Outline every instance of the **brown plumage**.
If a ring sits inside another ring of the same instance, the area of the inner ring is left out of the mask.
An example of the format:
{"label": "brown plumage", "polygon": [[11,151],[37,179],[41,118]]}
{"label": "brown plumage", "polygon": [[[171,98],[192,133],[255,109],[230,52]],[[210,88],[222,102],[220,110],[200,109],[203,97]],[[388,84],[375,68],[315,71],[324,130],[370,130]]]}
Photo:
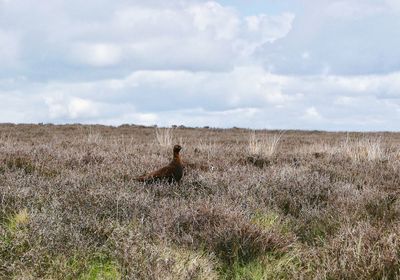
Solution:
{"label": "brown plumage", "polygon": [[179,153],[181,149],[182,149],[180,145],[175,145],[173,149],[173,159],[168,165],[148,174],[135,178],[141,182],[149,182],[162,181],[164,180],[170,183],[175,182],[179,182],[183,175],[183,168],[181,159]]}

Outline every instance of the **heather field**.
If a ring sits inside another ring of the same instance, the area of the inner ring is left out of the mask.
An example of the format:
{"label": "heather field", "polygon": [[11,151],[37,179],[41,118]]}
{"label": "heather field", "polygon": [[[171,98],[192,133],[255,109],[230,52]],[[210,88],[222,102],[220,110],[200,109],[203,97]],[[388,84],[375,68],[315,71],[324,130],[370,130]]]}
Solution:
{"label": "heather field", "polygon": [[[333,133],[314,131],[255,131],[240,129],[185,128],[165,129],[124,125],[119,127],[76,125],[20,125],[2,124],[0,128],[0,279],[323,279],[400,279],[400,133]],[[170,185],[166,183],[146,184],[135,181],[136,177],[170,162],[174,143],[183,146],[181,154],[185,167],[184,176],[180,184]]]}

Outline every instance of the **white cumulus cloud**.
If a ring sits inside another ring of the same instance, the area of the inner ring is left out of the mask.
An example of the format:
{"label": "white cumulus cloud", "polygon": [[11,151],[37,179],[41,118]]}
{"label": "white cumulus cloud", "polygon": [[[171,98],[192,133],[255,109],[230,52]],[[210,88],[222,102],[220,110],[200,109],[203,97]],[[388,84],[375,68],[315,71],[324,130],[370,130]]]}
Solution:
{"label": "white cumulus cloud", "polygon": [[94,43],[92,44],[78,44],[74,49],[74,53],[73,55],[77,62],[80,63],[85,64],[96,67],[111,66],[118,64],[121,60],[122,53],[119,46],[111,44]]}

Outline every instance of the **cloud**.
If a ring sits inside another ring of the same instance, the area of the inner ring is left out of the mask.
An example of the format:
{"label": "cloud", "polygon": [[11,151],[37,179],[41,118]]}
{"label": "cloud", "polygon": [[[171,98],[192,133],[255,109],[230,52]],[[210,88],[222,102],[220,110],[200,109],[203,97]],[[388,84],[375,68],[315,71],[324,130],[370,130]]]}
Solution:
{"label": "cloud", "polygon": [[73,58],[76,59],[76,63],[86,64],[90,66],[98,67],[111,66],[118,64],[121,60],[121,51],[118,45],[108,44],[97,43],[93,44],[79,44],[73,48],[74,50]]}
{"label": "cloud", "polygon": [[388,8],[389,9],[395,12],[400,12],[400,2],[396,0],[386,0],[385,2]]}
{"label": "cloud", "polygon": [[[52,82],[40,83],[30,90],[30,95],[25,94],[29,83],[13,91],[0,91],[0,98],[11,96],[4,105],[0,106],[0,121],[24,121],[28,119],[39,122],[45,120],[57,123],[72,122],[91,123],[96,122],[115,125],[126,123],[169,125],[208,126],[230,127],[237,126],[259,128],[279,128],[283,129],[298,128],[338,130],[392,130],[397,128],[400,120],[400,98],[398,90],[399,73],[383,75],[349,77],[328,75],[308,76],[288,76],[272,74],[260,67],[236,67],[228,72],[197,72],[174,70],[136,71],[123,78],[80,82]],[[6,108],[19,108],[20,114],[13,113]],[[1,86],[12,83],[4,80]]]}
{"label": "cloud", "polygon": [[212,37],[218,40],[230,40],[235,39],[237,33],[240,25],[240,20],[233,9],[229,8],[225,8],[216,2],[210,2],[194,5],[188,8],[188,12],[193,18],[193,23],[195,28],[202,32],[209,30]]}
{"label": "cloud", "polygon": [[238,126],[260,128],[285,128],[378,130],[399,129],[400,113],[400,36],[399,7],[396,1],[388,0],[332,0],[282,1],[285,10],[274,11],[262,10],[254,14],[247,14],[233,5],[227,6],[218,1],[176,0],[122,1],[91,0],[85,1],[45,0],[39,3],[32,0],[0,1],[0,57],[2,65],[0,72],[0,121],[15,122],[71,122],[116,124],[133,123],[168,125],[179,124],[195,126]]}
{"label": "cloud", "polygon": [[[273,43],[266,43],[257,53],[257,57],[263,61],[265,68],[276,73],[292,75],[313,75],[327,73],[339,75],[354,75],[388,73],[400,70],[400,54],[397,50],[400,46],[400,10],[391,9],[385,1],[354,0],[350,1],[317,1],[312,1],[303,1],[304,9],[302,13],[297,13],[290,32],[283,38]],[[308,54],[304,60],[304,53]]]}
{"label": "cloud", "polygon": [[321,119],[321,115],[320,114],[314,106],[307,108],[304,115],[304,118],[308,119],[312,121],[315,120],[319,120]]}
{"label": "cloud", "polygon": [[[24,58],[24,74],[32,79],[66,79],[70,77],[85,79],[85,74],[89,78],[97,73],[97,77],[115,75],[125,75],[134,70],[162,70],[166,69],[200,71],[226,71],[231,69],[238,63],[248,60],[256,48],[264,43],[283,37],[289,32],[294,16],[289,13],[271,16],[263,14],[255,15],[250,19],[242,16],[233,8],[224,6],[214,1],[183,1],[174,0],[167,3],[159,1],[130,1],[97,2],[88,0],[83,3],[76,1],[44,1],[39,4],[33,1],[14,0],[9,2],[4,2],[0,16],[0,24],[8,28],[0,34],[0,41],[6,40],[7,50],[18,50],[9,38],[4,39],[5,34],[19,34],[20,40],[19,52]],[[74,74],[78,68],[81,75]],[[249,29],[249,20],[254,22]],[[8,53],[3,56],[11,57]]]}
{"label": "cloud", "polygon": [[49,96],[45,98],[45,102],[48,108],[49,116],[52,119],[59,119],[61,118],[69,120],[86,119],[91,119],[95,117],[99,117],[100,110],[99,105],[94,102],[90,100],[76,97],[66,97],[62,95],[58,94],[58,95]]}
{"label": "cloud", "polygon": [[1,68],[0,72],[9,70],[10,69],[14,69],[19,67],[21,63],[20,58],[20,44],[17,36],[12,33],[8,31],[5,31],[0,28],[0,54]]}

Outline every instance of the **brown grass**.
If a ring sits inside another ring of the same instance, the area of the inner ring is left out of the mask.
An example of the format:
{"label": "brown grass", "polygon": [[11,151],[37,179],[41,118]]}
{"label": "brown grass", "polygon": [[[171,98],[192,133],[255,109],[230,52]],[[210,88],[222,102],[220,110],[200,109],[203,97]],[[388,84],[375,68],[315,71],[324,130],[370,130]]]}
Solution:
{"label": "brown grass", "polygon": [[257,135],[281,135],[272,152],[254,153],[249,146],[250,130],[238,130],[175,128],[173,134],[183,147],[182,156],[187,170],[180,185],[157,184],[145,185],[133,180],[137,175],[166,164],[170,159],[170,149],[158,144],[154,128],[125,125],[118,127],[71,125],[5,125],[0,125],[0,279],[286,279],[400,279],[400,191],[400,133],[339,133],[286,131],[284,135],[276,131],[256,131]]}

